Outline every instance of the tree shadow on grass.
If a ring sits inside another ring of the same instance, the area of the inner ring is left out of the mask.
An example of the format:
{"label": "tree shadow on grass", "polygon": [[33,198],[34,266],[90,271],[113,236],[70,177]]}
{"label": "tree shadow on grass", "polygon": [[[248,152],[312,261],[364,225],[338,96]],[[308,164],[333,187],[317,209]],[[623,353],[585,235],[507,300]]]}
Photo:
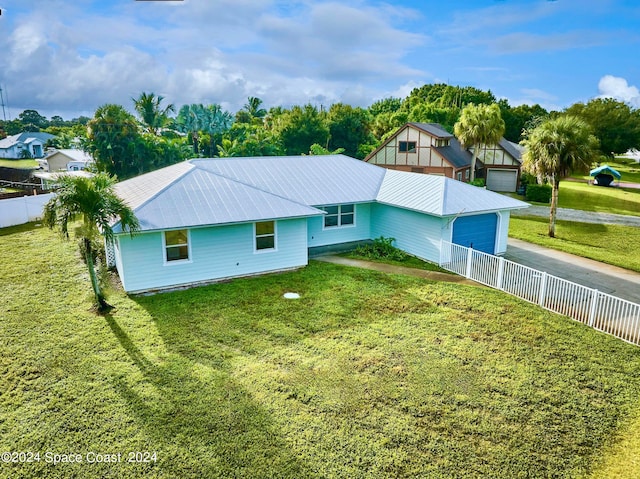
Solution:
{"label": "tree shadow on grass", "polygon": [[233,380],[223,364],[218,367],[207,366],[182,356],[172,355],[162,361],[151,361],[111,315],[107,314],[105,319],[121,346],[140,373],[133,370],[131,374],[112,374],[111,383],[143,429],[149,439],[145,449],[157,451],[158,464],[135,465],[136,473],[154,471],[161,477],[313,477],[312,473],[297,458],[279,432],[269,413],[255,401],[245,389]]}

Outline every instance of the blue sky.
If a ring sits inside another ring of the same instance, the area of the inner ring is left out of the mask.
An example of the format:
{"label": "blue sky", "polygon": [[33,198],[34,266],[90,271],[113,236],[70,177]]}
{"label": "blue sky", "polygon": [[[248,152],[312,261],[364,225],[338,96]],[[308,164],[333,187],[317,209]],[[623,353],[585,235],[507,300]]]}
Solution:
{"label": "blue sky", "polygon": [[339,101],[363,107],[388,96],[405,97],[414,87],[439,82],[490,90],[499,98],[505,98],[513,105],[538,103],[548,109],[559,109],[600,96],[610,96],[640,108],[640,2],[628,0],[481,0],[380,2],[372,0],[312,1],[280,0],[191,0],[177,1],[95,0],[0,0],[0,84],[5,94],[11,119],[25,109],[35,109],[47,117],[58,114],[67,119],[81,115],[92,116],[98,105],[117,102],[131,110],[131,99],[144,91],[159,94],[178,107],[186,103],[217,103],[235,113],[251,95],[262,98],[266,107],[309,103],[326,106]]}

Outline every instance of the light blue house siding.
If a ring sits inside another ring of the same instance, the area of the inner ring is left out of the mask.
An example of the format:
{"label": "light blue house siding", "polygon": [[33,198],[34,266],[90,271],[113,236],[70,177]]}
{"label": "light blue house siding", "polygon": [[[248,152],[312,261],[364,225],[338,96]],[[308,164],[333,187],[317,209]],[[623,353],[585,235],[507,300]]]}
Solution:
{"label": "light blue house siding", "polygon": [[381,236],[395,238],[395,246],[417,257],[434,262],[439,262],[441,240],[443,229],[447,228],[447,219],[392,206],[380,204],[376,204],[372,206],[371,216],[372,220],[371,225],[372,238],[376,238]]}
{"label": "light blue house siding", "polygon": [[163,240],[163,232],[138,233],[132,238],[128,235],[119,235],[117,240],[116,255],[116,263],[124,288],[128,292],[139,292],[226,278],[242,276],[305,266],[308,262],[307,247],[307,218],[276,220],[276,250],[256,251],[254,223],[195,228],[189,230],[189,260],[166,262]]}
{"label": "light blue house siding", "polygon": [[363,203],[359,204],[355,204],[355,214],[354,225],[339,227],[324,228],[324,217],[318,216],[308,218],[308,246],[313,247],[340,244],[355,241],[359,241],[371,239],[371,210],[373,205],[370,203]]}

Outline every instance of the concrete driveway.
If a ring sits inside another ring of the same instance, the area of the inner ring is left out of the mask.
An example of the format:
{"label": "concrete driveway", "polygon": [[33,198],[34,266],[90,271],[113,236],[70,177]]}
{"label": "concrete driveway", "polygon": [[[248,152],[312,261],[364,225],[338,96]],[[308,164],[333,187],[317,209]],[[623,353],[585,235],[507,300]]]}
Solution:
{"label": "concrete driveway", "polygon": [[640,304],[640,274],[614,266],[536,245],[509,237],[507,251],[504,256],[507,259],[548,273],[573,282]]}

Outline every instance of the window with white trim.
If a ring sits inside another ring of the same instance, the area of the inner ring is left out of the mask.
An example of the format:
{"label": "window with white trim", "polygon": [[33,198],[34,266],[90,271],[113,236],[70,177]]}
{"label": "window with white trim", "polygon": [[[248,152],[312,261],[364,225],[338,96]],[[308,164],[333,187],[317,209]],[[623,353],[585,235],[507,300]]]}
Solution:
{"label": "window with white trim", "polygon": [[255,222],[255,251],[262,251],[275,250],[276,246],[276,236],[275,221]]}
{"label": "window with white trim", "polygon": [[344,204],[342,205],[327,206],[322,208],[322,209],[328,213],[324,216],[324,227],[327,228],[354,226],[355,224],[355,204]]}
{"label": "window with white trim", "polygon": [[189,238],[188,231],[185,229],[180,230],[164,231],[165,257],[166,262],[189,260]]}

